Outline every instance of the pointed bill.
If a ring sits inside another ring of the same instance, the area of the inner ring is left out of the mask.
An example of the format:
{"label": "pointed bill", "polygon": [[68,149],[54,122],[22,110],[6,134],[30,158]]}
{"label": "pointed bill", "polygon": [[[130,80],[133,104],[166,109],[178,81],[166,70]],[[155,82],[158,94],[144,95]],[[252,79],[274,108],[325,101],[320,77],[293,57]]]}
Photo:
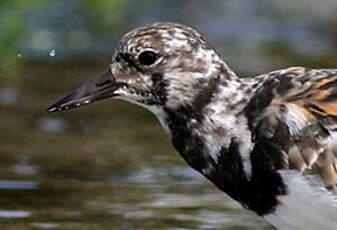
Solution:
{"label": "pointed bill", "polygon": [[88,80],[81,85],[75,89],[68,95],[58,101],[46,109],[49,112],[54,112],[66,110],[80,107],[105,98],[116,96],[119,95],[114,93],[121,85],[121,83],[117,83],[114,77],[112,76],[110,68],[107,68],[104,72],[95,77]]}

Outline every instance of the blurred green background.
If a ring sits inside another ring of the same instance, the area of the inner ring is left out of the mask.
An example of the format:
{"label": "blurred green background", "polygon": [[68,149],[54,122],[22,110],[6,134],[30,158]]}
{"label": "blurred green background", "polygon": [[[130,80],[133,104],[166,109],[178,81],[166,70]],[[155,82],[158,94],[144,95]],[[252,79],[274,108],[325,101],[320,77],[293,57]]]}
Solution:
{"label": "blurred green background", "polygon": [[260,0],[228,0],[224,1],[186,0],[123,0],[0,0],[0,229],[212,229],[271,229],[265,223],[253,214],[244,210],[187,166],[174,151],[153,116],[145,110],[123,102],[109,100],[76,110],[63,113],[47,114],[45,108],[85,79],[94,76],[105,68],[116,44],[123,34],[138,26],[157,21],[171,21],[183,23],[199,30],[213,45],[229,65],[241,76],[250,76],[294,65],[302,65],[313,68],[337,67],[337,0],[284,0],[280,1]]}

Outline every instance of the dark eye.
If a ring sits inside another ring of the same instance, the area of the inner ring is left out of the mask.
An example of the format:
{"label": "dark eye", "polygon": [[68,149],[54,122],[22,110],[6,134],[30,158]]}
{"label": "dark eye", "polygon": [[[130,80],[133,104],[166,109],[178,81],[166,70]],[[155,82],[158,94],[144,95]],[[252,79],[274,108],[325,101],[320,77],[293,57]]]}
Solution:
{"label": "dark eye", "polygon": [[141,53],[138,58],[139,62],[144,65],[148,66],[153,64],[157,61],[158,57],[158,55],[152,51],[145,51]]}

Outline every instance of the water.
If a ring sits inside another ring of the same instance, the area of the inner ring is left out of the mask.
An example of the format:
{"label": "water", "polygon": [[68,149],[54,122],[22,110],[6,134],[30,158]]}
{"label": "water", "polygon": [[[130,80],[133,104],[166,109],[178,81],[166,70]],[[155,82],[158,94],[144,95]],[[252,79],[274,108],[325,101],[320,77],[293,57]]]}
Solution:
{"label": "water", "polygon": [[17,89],[13,88],[0,88],[0,103],[8,105],[16,103],[19,99],[20,98],[20,94]]}
{"label": "water", "polygon": [[246,211],[242,211],[240,207],[215,189],[211,185],[190,169],[171,165],[166,167],[146,166],[125,175],[115,172],[107,178],[94,181],[88,180],[74,180],[62,179],[44,182],[32,192],[21,192],[22,188],[20,184],[11,187],[11,192],[7,186],[5,191],[0,185],[0,193],[4,196],[21,196],[21,204],[13,210],[0,210],[0,223],[6,226],[10,226],[16,223],[18,218],[27,227],[32,226],[36,228],[71,229],[75,225],[79,228],[97,227],[99,229],[178,229],[268,229],[265,223]]}
{"label": "water", "polygon": [[14,181],[4,180],[0,180],[0,189],[11,189],[15,190],[28,189],[36,189],[38,184],[37,182],[33,181]]}
{"label": "water", "polygon": [[95,66],[71,65],[64,66],[60,64],[40,65],[34,64],[25,66],[20,84],[13,90],[22,96],[13,103],[0,103],[1,116],[0,127],[7,132],[0,132],[0,228],[17,230],[36,229],[138,229],[146,230],[159,229],[175,230],[180,229],[271,229],[265,222],[252,213],[246,211],[185,164],[171,146],[156,120],[150,113],[133,105],[118,101],[108,101],[66,112],[49,114],[45,112],[46,107],[86,78],[100,72],[104,64]]}

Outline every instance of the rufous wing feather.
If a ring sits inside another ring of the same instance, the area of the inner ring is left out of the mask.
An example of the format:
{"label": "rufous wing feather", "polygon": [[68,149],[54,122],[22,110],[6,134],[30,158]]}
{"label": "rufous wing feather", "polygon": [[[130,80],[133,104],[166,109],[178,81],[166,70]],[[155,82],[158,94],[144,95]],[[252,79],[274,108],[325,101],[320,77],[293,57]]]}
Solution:
{"label": "rufous wing feather", "polygon": [[[269,73],[270,77],[261,88],[252,100],[251,104],[260,97],[270,97],[268,104],[261,108],[257,108],[247,107],[254,115],[250,122],[257,137],[257,142],[262,137],[270,140],[270,143],[276,143],[285,154],[288,168],[297,170],[305,174],[315,174],[320,176],[326,187],[332,189],[336,187],[337,181],[337,69],[322,69],[318,70],[306,69],[302,67],[293,67],[284,70],[276,71]],[[265,96],[265,91],[273,92]],[[272,90],[267,88],[272,86]]]}

